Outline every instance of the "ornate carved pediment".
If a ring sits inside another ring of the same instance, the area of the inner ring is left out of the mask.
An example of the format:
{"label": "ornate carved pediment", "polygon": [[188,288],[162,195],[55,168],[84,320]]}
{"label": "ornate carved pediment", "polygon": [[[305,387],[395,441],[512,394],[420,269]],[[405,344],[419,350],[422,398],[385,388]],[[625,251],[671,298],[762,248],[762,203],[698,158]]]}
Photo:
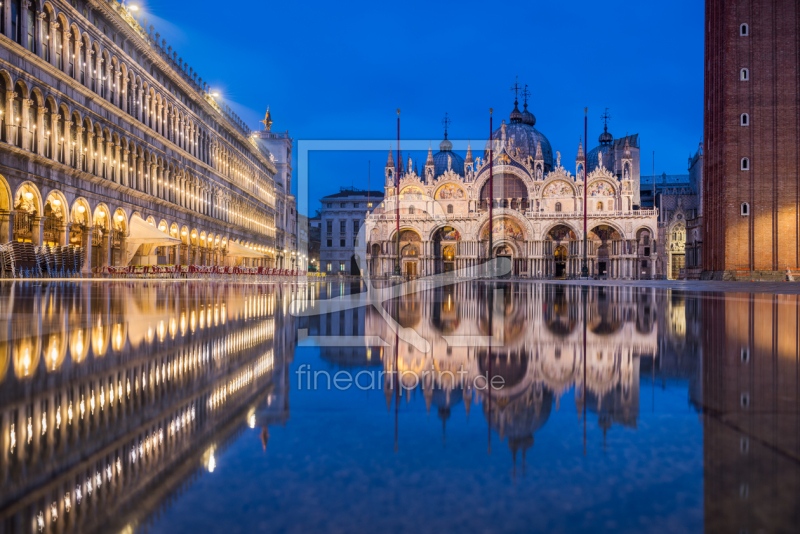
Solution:
{"label": "ornate carved pediment", "polygon": [[602,178],[616,182],[617,180],[616,176],[610,171],[604,167],[597,167],[590,173],[587,178],[589,182],[593,181],[595,179],[600,179]]}
{"label": "ornate carved pediment", "polygon": [[560,166],[555,168],[545,176],[545,181],[560,179],[570,181],[574,181],[574,179],[570,172],[564,168]]}

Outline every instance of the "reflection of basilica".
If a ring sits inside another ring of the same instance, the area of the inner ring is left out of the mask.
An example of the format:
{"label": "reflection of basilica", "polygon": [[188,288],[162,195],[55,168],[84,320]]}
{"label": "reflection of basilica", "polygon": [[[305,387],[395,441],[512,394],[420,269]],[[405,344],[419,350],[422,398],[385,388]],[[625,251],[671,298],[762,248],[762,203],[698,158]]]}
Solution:
{"label": "reflection of basilica", "polygon": [[288,381],[286,370],[293,348],[293,322],[283,320],[275,308],[285,306],[286,295],[273,289],[215,284],[167,284],[146,282],[109,284],[20,283],[0,286],[0,299],[10,318],[0,334],[0,478],[3,488],[0,504],[0,525],[3,532],[93,532],[111,525],[134,528],[173,493],[192,483],[203,468],[213,472],[215,451],[226,446],[246,423],[263,425],[281,423],[288,415]]}
{"label": "reflection of basilica", "polygon": [[[405,387],[420,389],[428,407],[437,406],[440,416],[447,415],[456,404],[463,403],[468,413],[473,399],[481,403],[484,415],[502,439],[509,438],[509,447],[526,449],[532,444],[533,434],[547,422],[552,410],[558,410],[561,398],[571,390],[579,407],[583,406],[585,388],[587,409],[598,415],[601,425],[612,422],[635,427],[639,408],[639,362],[642,357],[651,359],[656,355],[658,328],[652,291],[633,288],[590,288],[584,295],[579,287],[530,284],[521,285],[503,284],[488,285],[458,284],[401,297],[389,303],[388,309],[403,327],[411,327],[431,344],[431,350],[427,354],[402,341],[397,350],[397,378]],[[367,313],[366,334],[393,340],[393,335],[378,313]],[[488,394],[482,387],[484,376],[502,377],[503,387]],[[387,378],[395,369],[394,357],[383,357]],[[584,316],[586,320],[586,360],[583,356]],[[491,347],[475,336],[492,337]],[[391,385],[385,385],[386,397],[391,396]]]}

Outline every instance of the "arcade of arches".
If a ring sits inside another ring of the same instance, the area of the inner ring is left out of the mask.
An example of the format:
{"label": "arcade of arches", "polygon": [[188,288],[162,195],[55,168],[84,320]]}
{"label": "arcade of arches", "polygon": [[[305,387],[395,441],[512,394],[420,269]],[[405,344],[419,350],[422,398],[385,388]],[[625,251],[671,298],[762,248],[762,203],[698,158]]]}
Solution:
{"label": "arcade of arches", "polygon": [[[118,8],[118,3],[94,2],[81,19],[66,1],[1,2],[0,16],[5,22],[0,28],[7,38],[2,45],[7,58],[0,72],[0,178],[0,243],[18,239],[38,244],[83,246],[86,251],[84,269],[126,263],[190,263],[203,265],[240,263],[243,257],[226,254],[229,242],[236,242],[264,255],[244,261],[248,264],[283,267],[277,264],[275,206],[282,199],[273,182],[277,170],[265,148],[257,146],[246,126],[215,98],[164,50],[150,43],[138,23]],[[155,247],[142,244],[136,251],[125,251],[132,218],[138,217],[180,241],[180,245]],[[118,33],[112,38],[97,25],[99,20]],[[126,42],[125,51],[117,43]]]}

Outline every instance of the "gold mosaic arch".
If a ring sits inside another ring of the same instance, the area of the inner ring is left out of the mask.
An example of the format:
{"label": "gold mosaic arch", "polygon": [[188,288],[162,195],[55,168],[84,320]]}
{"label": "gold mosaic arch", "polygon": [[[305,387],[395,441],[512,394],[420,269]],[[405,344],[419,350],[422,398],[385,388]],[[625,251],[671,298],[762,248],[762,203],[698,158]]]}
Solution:
{"label": "gold mosaic arch", "polygon": [[598,180],[589,184],[587,191],[587,197],[611,197],[615,196],[615,189],[613,185],[609,182],[605,180]]}
{"label": "gold mosaic arch", "polygon": [[426,194],[420,187],[412,185],[408,185],[401,190],[400,197],[401,200],[423,200],[426,198]]}
{"label": "gold mosaic arch", "polygon": [[542,194],[542,197],[570,197],[574,196],[574,190],[570,184],[563,180],[555,180],[546,186]]}
{"label": "gold mosaic arch", "polygon": [[466,194],[463,188],[457,184],[453,183],[446,183],[437,189],[434,198],[437,200],[466,200]]}
{"label": "gold mosaic arch", "polygon": [[[497,240],[503,238],[521,241],[525,239],[523,230],[519,224],[511,218],[503,217],[504,218],[495,219],[491,227],[492,231],[493,239]],[[481,240],[488,240],[489,236],[489,225],[487,224],[483,229],[481,235]]]}

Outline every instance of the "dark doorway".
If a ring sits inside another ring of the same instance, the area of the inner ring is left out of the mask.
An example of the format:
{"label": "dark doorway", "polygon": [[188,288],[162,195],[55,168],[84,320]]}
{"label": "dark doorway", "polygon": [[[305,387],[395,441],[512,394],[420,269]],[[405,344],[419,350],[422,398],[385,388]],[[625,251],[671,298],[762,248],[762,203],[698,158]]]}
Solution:
{"label": "dark doorway", "polygon": [[556,248],[555,253],[555,278],[562,278],[566,276],[566,261],[567,251],[565,246],[561,245]]}

